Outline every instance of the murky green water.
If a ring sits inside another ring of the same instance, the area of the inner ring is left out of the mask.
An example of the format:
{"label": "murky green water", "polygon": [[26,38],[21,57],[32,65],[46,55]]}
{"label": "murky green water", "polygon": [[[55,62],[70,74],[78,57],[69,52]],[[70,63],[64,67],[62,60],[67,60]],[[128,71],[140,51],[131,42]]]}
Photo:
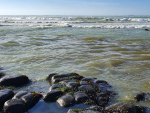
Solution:
{"label": "murky green water", "polygon": [[[114,89],[118,94],[115,101],[135,102],[133,99],[136,93],[142,92],[146,93],[150,91],[150,32],[144,30],[144,28],[113,29],[105,28],[106,29],[100,28],[60,27],[37,27],[24,25],[13,25],[9,26],[0,26],[0,66],[3,67],[7,75],[20,74],[24,74],[26,75],[35,82],[28,88],[37,91],[41,90],[45,94],[48,90],[49,84],[44,80],[48,74],[53,73],[61,73],[74,72],[78,73],[83,76],[88,77],[94,77],[108,81],[112,85]],[[149,102],[138,103],[150,107]],[[37,80],[40,83],[36,83]],[[39,87],[39,89],[36,88]]]}

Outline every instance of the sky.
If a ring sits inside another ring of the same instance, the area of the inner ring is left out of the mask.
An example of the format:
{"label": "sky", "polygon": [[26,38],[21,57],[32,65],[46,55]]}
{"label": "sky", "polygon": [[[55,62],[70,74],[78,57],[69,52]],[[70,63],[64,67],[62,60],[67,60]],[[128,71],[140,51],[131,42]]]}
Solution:
{"label": "sky", "polygon": [[0,0],[0,15],[150,15],[150,0]]}

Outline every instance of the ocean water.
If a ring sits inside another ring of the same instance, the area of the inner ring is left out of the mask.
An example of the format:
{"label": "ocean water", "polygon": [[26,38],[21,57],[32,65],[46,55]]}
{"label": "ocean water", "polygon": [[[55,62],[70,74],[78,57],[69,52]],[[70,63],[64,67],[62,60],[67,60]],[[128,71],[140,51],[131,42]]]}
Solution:
{"label": "ocean water", "polygon": [[[150,31],[146,31],[143,29],[150,29],[150,16],[134,16],[108,16],[107,17],[101,16],[0,16],[0,65],[4,70],[8,76],[16,74],[24,74],[28,76],[35,83],[31,85],[33,87],[27,87],[31,90],[37,91],[41,90],[44,94],[48,91],[49,85],[45,80],[46,76],[51,73],[61,73],[74,72],[78,73],[83,76],[88,77],[96,77],[96,78],[108,81],[113,87],[117,94],[115,101],[124,102],[135,102],[134,97],[137,93],[144,92],[150,92]],[[142,105],[150,107],[150,100],[141,103],[137,103],[138,105]]]}

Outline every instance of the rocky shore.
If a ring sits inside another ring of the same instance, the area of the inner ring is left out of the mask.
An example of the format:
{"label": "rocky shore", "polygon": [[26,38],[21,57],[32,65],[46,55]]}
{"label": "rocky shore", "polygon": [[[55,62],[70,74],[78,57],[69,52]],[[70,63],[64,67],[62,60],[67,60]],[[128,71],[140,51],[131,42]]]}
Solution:
{"label": "rocky shore", "polygon": [[[106,81],[102,80],[99,80],[95,78],[86,78],[76,73],[70,73],[58,74],[54,73],[47,76],[46,81],[50,83],[50,87],[47,93],[43,95],[39,93],[33,92],[29,92],[24,90],[16,92],[14,92],[14,88],[21,87],[32,82],[26,75],[18,75],[8,76],[4,74],[6,73],[0,72],[0,112],[3,113],[24,113],[31,109],[37,104],[38,104],[40,99],[46,103],[50,103],[57,102],[60,107],[65,108],[76,105],[80,104],[87,105],[91,106],[91,107],[84,109],[85,108],[75,109],[69,109],[67,113],[144,113],[148,112],[148,108],[142,106],[138,106],[131,103],[116,103],[112,105],[108,106],[107,106],[109,102],[110,101],[117,95],[117,94],[118,93],[113,91],[113,87]],[[135,100],[139,101],[143,101],[146,98],[148,98],[147,94],[143,93],[135,95]]]}

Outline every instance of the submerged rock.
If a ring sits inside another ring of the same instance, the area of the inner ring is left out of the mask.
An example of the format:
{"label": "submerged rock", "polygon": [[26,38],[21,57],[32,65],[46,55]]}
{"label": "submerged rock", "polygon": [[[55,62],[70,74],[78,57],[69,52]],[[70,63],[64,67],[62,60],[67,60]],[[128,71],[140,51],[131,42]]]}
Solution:
{"label": "submerged rock", "polygon": [[67,107],[71,106],[75,104],[75,102],[74,98],[70,95],[65,95],[59,98],[58,99],[57,101],[61,107]]}
{"label": "submerged rock", "polygon": [[23,101],[19,99],[12,99],[7,101],[6,101],[4,105],[4,109],[3,107],[5,113],[24,113],[26,110],[25,105]]}
{"label": "submerged rock", "polygon": [[12,76],[6,76],[0,79],[0,86],[16,86],[17,87],[27,84],[29,81],[28,77],[24,75],[16,75]]}
{"label": "submerged rock", "polygon": [[45,101],[56,101],[59,97],[63,95],[62,91],[58,90],[59,89],[55,89],[53,90],[52,90],[45,95],[43,99]]}
{"label": "submerged rock", "polygon": [[10,90],[0,90],[0,110],[2,108],[4,103],[8,100],[12,98],[14,96],[14,92]]}

